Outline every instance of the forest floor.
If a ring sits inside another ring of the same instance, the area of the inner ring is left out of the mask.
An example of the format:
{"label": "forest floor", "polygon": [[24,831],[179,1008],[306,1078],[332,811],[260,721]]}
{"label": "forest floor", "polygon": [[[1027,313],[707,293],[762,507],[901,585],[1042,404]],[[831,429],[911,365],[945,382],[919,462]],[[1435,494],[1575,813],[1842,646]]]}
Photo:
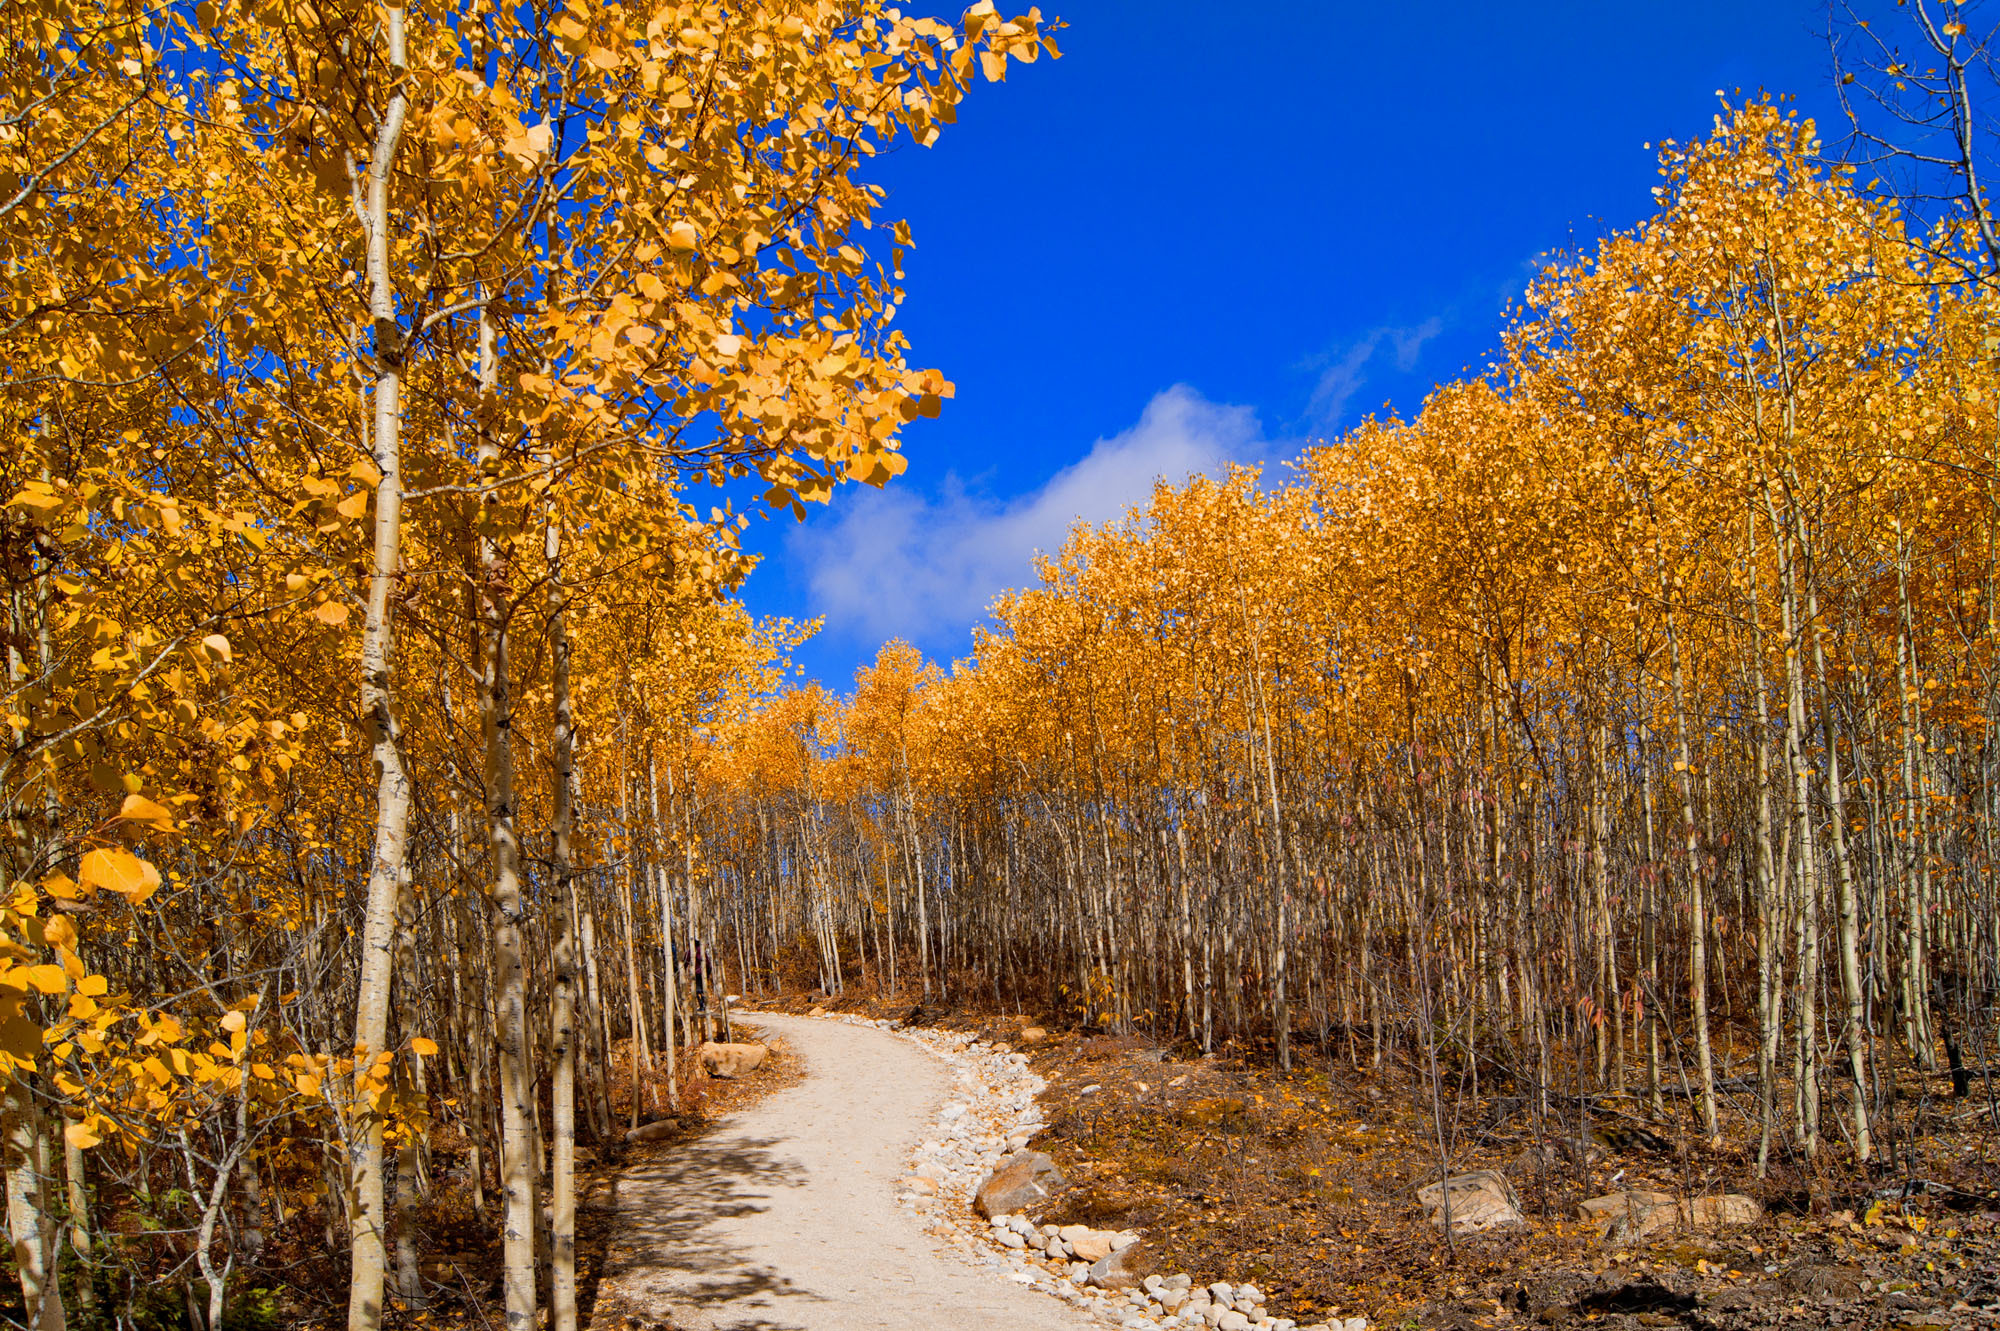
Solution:
{"label": "forest floor", "polygon": [[[1501,1168],[1517,1187],[1528,1224],[1446,1243],[1415,1201],[1415,1188],[1438,1176],[1437,1127],[1423,1083],[1389,1059],[1379,1068],[1305,1050],[1282,1075],[1268,1048],[1227,1048],[1209,1056],[1143,1039],[1065,1032],[1044,1020],[1045,1034],[1023,1038],[1024,1019],[881,998],[832,999],[811,993],[760,1002],[765,1009],[850,1011],[965,1029],[1024,1048],[1048,1087],[1041,1097],[1050,1125],[1035,1143],[1054,1157],[1072,1184],[1043,1220],[1145,1231],[1165,1270],[1259,1285],[1276,1314],[1304,1322],[1364,1314],[1377,1327],[1684,1327],[1699,1331],[1846,1326],[1898,1329],[2000,1327],[2000,1208],[1989,1132],[1966,1133],[1963,1111],[1933,1114],[1921,1143],[1929,1187],[1906,1199],[1898,1178],[1778,1169],[1761,1184],[1753,1178],[1753,1145],[1736,1134],[1715,1150],[1701,1148],[1681,1122],[1647,1118],[1639,1105],[1603,1109],[1607,1153],[1585,1165],[1549,1148],[1578,1127],[1531,1123],[1504,1094],[1446,1104],[1453,1170]],[[1673,1232],[1614,1248],[1574,1217],[1583,1197],[1637,1187],[1688,1196],[1730,1191],[1755,1195],[1767,1209],[1757,1224],[1718,1233]],[[1652,1124],[1653,1143],[1615,1129],[1642,1118]]]}
{"label": "forest floor", "polygon": [[[618,1318],[592,1323],[604,1286],[603,1276],[627,1221],[616,1201],[617,1184],[627,1171],[686,1151],[731,1116],[806,1079],[806,1063],[786,1041],[776,1040],[764,1065],[751,1077],[734,1080],[710,1079],[684,1061],[675,1080],[678,1111],[671,1111],[664,1059],[636,1082],[640,1122],[670,1122],[670,1135],[656,1141],[627,1146],[618,1137],[630,1121],[635,1085],[629,1043],[620,1040],[611,1051],[606,1087],[614,1125],[614,1140],[600,1149],[578,1146],[577,1266],[581,1325],[616,1326]],[[466,1185],[470,1174],[463,1136],[439,1134],[430,1165],[438,1182],[420,1220],[422,1303],[412,1308],[396,1295],[393,1270],[387,1324],[447,1331],[488,1331],[504,1325],[499,1200],[491,1189],[476,1200]],[[346,1325],[344,1250],[339,1244],[317,1249],[307,1240],[277,1253],[287,1277],[282,1287],[260,1292],[274,1296],[274,1315],[235,1314],[232,1325],[297,1327],[305,1331]]]}

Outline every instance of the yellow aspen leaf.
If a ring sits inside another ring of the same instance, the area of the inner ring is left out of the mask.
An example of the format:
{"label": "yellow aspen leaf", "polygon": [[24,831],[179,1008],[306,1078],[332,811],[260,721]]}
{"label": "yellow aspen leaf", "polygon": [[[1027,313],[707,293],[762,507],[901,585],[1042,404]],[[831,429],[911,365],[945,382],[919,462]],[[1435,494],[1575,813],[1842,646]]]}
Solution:
{"label": "yellow aspen leaf", "polygon": [[411,1046],[414,1052],[423,1057],[433,1057],[438,1054],[439,1048],[434,1041],[424,1037],[414,1037],[411,1042]]}
{"label": "yellow aspen leaf", "polygon": [[76,989],[77,994],[93,997],[101,997],[108,993],[108,980],[102,975],[92,974],[85,976],[77,982]]}
{"label": "yellow aspen leaf", "polygon": [[314,609],[312,616],[321,623],[331,627],[340,627],[346,623],[350,613],[349,608],[344,602],[330,601],[323,603]]}
{"label": "yellow aspen leaf", "polygon": [[124,799],[118,816],[121,820],[140,823],[160,832],[173,832],[174,826],[171,814],[168,809],[156,802],[141,795],[131,794]]}
{"label": "yellow aspen leaf", "polygon": [[98,849],[87,853],[81,861],[80,878],[85,888],[99,888],[116,893],[135,905],[141,903],[159,887],[161,880],[158,871],[149,863],[125,851],[117,849]]}
{"label": "yellow aspen leaf", "polygon": [[32,1061],[41,1049],[43,1032],[41,1026],[27,1016],[21,991],[13,989],[0,989],[0,1052],[24,1063]]}
{"label": "yellow aspen leaf", "polygon": [[200,645],[209,655],[226,663],[232,659],[232,652],[228,638],[221,634],[211,634],[201,639]]}
{"label": "yellow aspen leaf", "polygon": [[366,511],[369,499],[368,491],[356,491],[346,497],[335,506],[337,511],[342,517],[352,521],[360,519]]}
{"label": "yellow aspen leaf", "polygon": [[88,1149],[101,1143],[102,1138],[95,1130],[90,1119],[66,1125],[64,1132],[67,1144],[78,1149]]}
{"label": "yellow aspen leaf", "polygon": [[52,964],[41,964],[25,968],[21,973],[29,985],[42,994],[59,994],[67,991],[67,976],[61,966]]}

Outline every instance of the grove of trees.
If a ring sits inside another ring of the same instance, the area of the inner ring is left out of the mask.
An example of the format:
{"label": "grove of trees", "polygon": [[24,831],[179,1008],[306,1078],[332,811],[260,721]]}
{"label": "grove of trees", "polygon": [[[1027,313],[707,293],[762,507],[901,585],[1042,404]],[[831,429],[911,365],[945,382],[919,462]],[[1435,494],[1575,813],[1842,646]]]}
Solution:
{"label": "grove of trees", "polygon": [[1697,1141],[1739,1128],[1761,1173],[1868,1165],[1923,1177],[1940,1100],[1991,1115],[2000,939],[1994,836],[2000,805],[2000,313],[1969,214],[1912,239],[1895,202],[1829,160],[1812,124],[1770,101],[1727,107],[1704,141],[1664,148],[1655,216],[1540,274],[1485,375],[1438,388],[1412,420],[1374,419],[1267,478],[1249,470],[1167,486],[1120,522],[1076,530],[1033,588],[1001,597],[971,657],[946,672],[891,643],[845,699],[794,691],[722,732],[694,828],[712,881],[742,902],[738,940],[749,975],[806,972],[831,991],[859,977],[1191,1043],[1262,1042],[1287,1067],[1302,1044],[1357,1062],[1422,1049],[1451,1096],[1499,1090],[1569,1113],[1626,1092],[1640,1113],[1680,1107]]}
{"label": "grove of trees", "polygon": [[508,1331],[577,1326],[576,1153],[673,1104],[687,1043],[727,1028],[725,993],[863,985],[1218,1048],[1428,1066],[1436,1097],[1502,1089],[1542,1109],[1612,1102],[1753,1143],[1757,1172],[1932,1168],[1927,1114],[1993,1115],[2000,958],[2000,313],[1983,195],[1916,221],[1777,101],[1727,105],[1705,140],[1664,147],[1655,215],[1540,273],[1486,372],[1308,450],[1285,469],[1165,483],[1121,521],[1077,529],[948,670],[892,642],[843,697],[786,679],[808,625],[753,620],[731,593],[749,568],[737,503],[783,513],[903,471],[897,433],[951,393],[895,328],[908,234],[867,176],[874,153],[936,140],[970,86],[1055,49],[1038,12],[1006,20],[983,0],[951,26],[868,0],[692,0],[402,8],[355,0],[146,7],[123,0],[22,0],[0,18],[0,413],[0,639],[0,1154],[22,1324],[208,1328],[281,1280],[273,1253],[338,1250],[339,1289],[286,1289],[295,1315],[368,1331],[451,1297],[425,1246],[449,1206],[499,1236]]}
{"label": "grove of trees", "polygon": [[727,592],[747,569],[732,494],[781,512],[901,471],[897,432],[951,391],[894,327],[907,234],[867,178],[869,157],[896,142],[932,143],[971,86],[1043,51],[1040,21],[975,4],[956,27],[865,0],[398,6],[355,0],[152,7],[118,0],[27,0],[0,19],[0,394],[5,747],[0,759],[0,1133],[22,1323],[214,1327],[269,1287],[278,1244],[345,1251],[343,1289],[289,1289],[294,1315],[370,1329],[438,1292],[424,1265],[425,1218],[451,1194],[503,1234],[506,1326],[576,1326],[575,1149],[614,1133],[606,1080],[613,1046],[632,1050],[630,1116],[656,1109],[641,1091],[721,1006],[723,912],[689,855],[689,762],[697,737],[769,690],[798,627],[753,623]]}

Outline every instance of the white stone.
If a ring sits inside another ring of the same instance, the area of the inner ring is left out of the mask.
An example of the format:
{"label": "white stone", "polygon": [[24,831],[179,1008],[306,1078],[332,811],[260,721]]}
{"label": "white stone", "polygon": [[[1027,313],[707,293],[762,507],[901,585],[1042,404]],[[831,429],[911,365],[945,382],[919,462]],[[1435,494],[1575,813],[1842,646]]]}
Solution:
{"label": "white stone", "polygon": [[996,1237],[1001,1244],[1009,1249],[1020,1250],[1026,1248],[1026,1240],[1019,1234],[1011,1230],[996,1231]]}
{"label": "white stone", "polygon": [[1221,1314],[1215,1325],[1218,1331],[1250,1331],[1251,1323],[1249,1318],[1240,1311],[1231,1310]]}

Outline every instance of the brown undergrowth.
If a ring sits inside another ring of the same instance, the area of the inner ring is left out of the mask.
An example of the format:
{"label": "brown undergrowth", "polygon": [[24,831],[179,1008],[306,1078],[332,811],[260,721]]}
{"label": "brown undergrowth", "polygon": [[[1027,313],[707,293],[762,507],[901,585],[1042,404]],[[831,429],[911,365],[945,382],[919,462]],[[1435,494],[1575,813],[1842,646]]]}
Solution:
{"label": "brown undergrowth", "polygon": [[[577,1267],[581,1325],[590,1327],[604,1290],[600,1278],[620,1227],[608,1200],[610,1181],[628,1164],[674,1150],[711,1129],[717,1120],[804,1079],[804,1062],[783,1040],[775,1040],[765,1063],[751,1076],[733,1080],[709,1079],[684,1055],[675,1078],[679,1112],[670,1111],[664,1057],[636,1080],[640,1122],[671,1121],[670,1135],[656,1141],[627,1146],[621,1136],[631,1119],[635,1085],[628,1045],[614,1045],[606,1078],[614,1131],[609,1141],[591,1144],[581,1122],[578,1155]],[[504,1325],[501,1285],[502,1261],[497,1191],[490,1158],[485,1161],[483,1197],[476,1197],[471,1182],[469,1144],[461,1132],[435,1133],[430,1164],[433,1188],[418,1217],[422,1298],[414,1307],[396,1295],[394,1270],[384,1326],[442,1331],[488,1331]],[[283,1327],[316,1328],[345,1325],[345,1244],[328,1247],[323,1219],[303,1212],[272,1242],[270,1268],[285,1272],[285,1280],[262,1292],[269,1316],[235,1317],[233,1331]]]}
{"label": "brown undergrowth", "polygon": [[[1304,1322],[1364,1314],[1378,1325],[1424,1327],[1535,1325],[1756,1327],[2000,1325],[2000,1208],[1983,1134],[1966,1133],[1964,1109],[1910,1116],[1922,1132],[1923,1189],[1910,1194],[1909,1177],[1842,1169],[1833,1150],[1811,1170],[1783,1158],[1764,1182],[1754,1179],[1754,1142],[1739,1121],[1715,1149],[1700,1144],[1686,1104],[1669,1098],[1665,1116],[1649,1114],[1640,1100],[1558,1097],[1539,1115],[1507,1080],[1490,1078],[1477,1097],[1457,1085],[1443,1100],[1452,1170],[1502,1168],[1519,1191],[1527,1226],[1446,1242],[1415,1202],[1415,1188],[1439,1175],[1438,1130],[1421,1063],[1387,1055],[1379,1067],[1297,1045],[1293,1072],[1279,1073],[1270,1047],[1232,1046],[1205,1057],[1189,1046],[1060,1029],[1054,1016],[1006,1017],[872,993],[835,998],[808,992],[764,1004],[804,1012],[816,1007],[960,1027],[1013,1043],[1029,1023],[1051,1032],[1027,1051],[1048,1086],[1041,1099],[1050,1125],[1035,1144],[1055,1158],[1072,1185],[1043,1220],[1144,1230],[1166,1270],[1260,1285],[1277,1313]],[[1627,1187],[1691,1196],[1729,1190],[1755,1195],[1768,1209],[1758,1226],[1722,1234],[1671,1234],[1615,1249],[1575,1218],[1577,1201]]]}

